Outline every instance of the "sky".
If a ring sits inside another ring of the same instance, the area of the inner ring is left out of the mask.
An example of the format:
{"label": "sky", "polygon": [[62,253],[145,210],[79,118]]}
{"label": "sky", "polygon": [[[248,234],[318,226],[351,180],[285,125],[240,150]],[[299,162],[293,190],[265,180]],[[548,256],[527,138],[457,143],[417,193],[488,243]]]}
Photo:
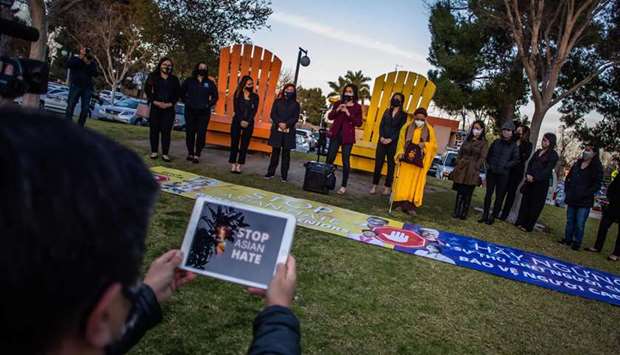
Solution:
{"label": "sky", "polygon": [[[432,67],[427,59],[431,38],[428,26],[429,10],[422,0],[394,0],[390,1],[350,0],[331,1],[321,0],[298,0],[294,1],[272,0],[273,13],[268,21],[270,28],[247,34],[253,43],[271,50],[283,60],[283,69],[288,69],[294,74],[299,46],[306,49],[311,60],[310,66],[301,68],[298,83],[304,87],[320,87],[326,95],[330,91],[327,82],[334,81],[348,70],[362,70],[365,75],[373,78],[396,69],[416,72],[425,76]],[[560,115],[554,107],[548,112],[542,126],[541,132],[555,132],[560,123]],[[532,117],[534,108],[531,103],[521,108],[521,112]],[[447,114],[431,107],[430,114],[442,117],[450,117]]]}

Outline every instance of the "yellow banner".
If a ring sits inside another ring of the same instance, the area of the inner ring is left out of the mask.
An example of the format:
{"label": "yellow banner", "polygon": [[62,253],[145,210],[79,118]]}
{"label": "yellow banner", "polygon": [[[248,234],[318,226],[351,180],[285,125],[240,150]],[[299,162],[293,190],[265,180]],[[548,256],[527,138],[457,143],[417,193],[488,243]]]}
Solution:
{"label": "yellow banner", "polygon": [[[363,239],[364,233],[379,227],[390,226],[396,228],[402,228],[404,223],[380,217],[372,216],[304,199],[295,198],[254,188],[232,184],[182,171],[163,167],[155,167],[151,169],[161,186],[162,191],[175,194],[194,199],[204,195],[216,198],[239,202],[254,206],[291,214],[297,218],[297,224],[307,228],[358,240]],[[390,248],[392,245],[381,243],[383,247]]]}

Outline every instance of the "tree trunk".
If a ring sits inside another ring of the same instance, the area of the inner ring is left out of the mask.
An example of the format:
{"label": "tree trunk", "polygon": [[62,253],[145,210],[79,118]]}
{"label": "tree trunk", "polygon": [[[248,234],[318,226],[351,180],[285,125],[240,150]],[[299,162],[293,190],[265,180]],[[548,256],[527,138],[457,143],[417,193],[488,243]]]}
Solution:
{"label": "tree trunk", "polygon": [[[29,3],[30,11],[32,22],[32,26],[36,28],[39,32],[39,39],[37,42],[31,43],[29,58],[44,61],[46,60],[47,44],[47,20],[44,0],[30,0]],[[39,108],[40,95],[36,94],[25,94],[23,102],[25,106]]]}
{"label": "tree trunk", "polygon": [[117,87],[117,85],[118,84],[114,83],[113,82],[112,87],[111,104],[114,105],[115,101],[115,95]]}
{"label": "tree trunk", "polygon": [[[0,56],[9,55],[12,53],[8,53],[9,39],[9,37],[5,35],[0,35]],[[6,6],[0,6],[0,18],[3,19],[11,19],[12,15],[11,14],[10,8]]]}

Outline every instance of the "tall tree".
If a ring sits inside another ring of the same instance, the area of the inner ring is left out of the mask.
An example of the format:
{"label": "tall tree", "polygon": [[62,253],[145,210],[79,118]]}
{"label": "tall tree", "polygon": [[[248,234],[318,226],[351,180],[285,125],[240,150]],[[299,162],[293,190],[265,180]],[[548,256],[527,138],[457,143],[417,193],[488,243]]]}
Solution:
{"label": "tall tree", "polygon": [[326,108],[326,98],[323,94],[321,88],[312,88],[306,89],[300,86],[297,90],[297,94],[301,109],[301,110],[305,115],[307,121],[315,125],[319,125],[321,122],[323,114]]}
{"label": "tall tree", "polygon": [[504,10],[491,15],[500,23],[504,23],[516,45],[518,56],[527,76],[534,105],[534,113],[532,117],[532,140],[537,141],[541,125],[549,109],[620,62],[619,57],[604,58],[589,69],[587,75],[580,80],[565,83],[565,88],[559,85],[562,70],[572,54],[580,48],[587,48],[591,45],[593,32],[603,37],[602,29],[606,27],[602,23],[605,19],[605,14],[613,10],[613,0],[533,0],[527,1],[503,0]]}
{"label": "tall tree", "polygon": [[371,99],[370,87],[369,83],[372,79],[369,77],[365,76],[361,70],[355,71],[348,70],[344,76],[339,76],[337,81],[329,81],[328,84],[332,90],[329,94],[329,96],[336,95],[340,95],[342,91],[346,85],[353,84],[357,86],[359,91],[359,98],[363,101]]}

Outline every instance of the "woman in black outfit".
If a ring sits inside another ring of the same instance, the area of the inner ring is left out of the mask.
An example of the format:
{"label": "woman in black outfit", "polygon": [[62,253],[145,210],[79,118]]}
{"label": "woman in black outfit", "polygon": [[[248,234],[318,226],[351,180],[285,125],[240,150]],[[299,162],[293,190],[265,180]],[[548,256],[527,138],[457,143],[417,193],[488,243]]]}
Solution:
{"label": "woman in black outfit", "polygon": [[281,174],[281,180],[286,183],[290,162],[290,150],[296,148],[296,124],[299,119],[300,111],[300,106],[296,99],[296,87],[292,84],[286,84],[282,92],[273,104],[271,112],[272,127],[269,140],[269,144],[272,148],[272,152],[269,166],[265,178],[272,178],[279,163],[281,153],[282,157]]}
{"label": "woman in black outfit", "polygon": [[252,135],[254,126],[254,119],[258,109],[259,101],[259,96],[254,92],[253,79],[249,76],[243,76],[235,91],[233,100],[234,104],[234,113],[231,128],[231,146],[229,162],[232,164],[231,173],[241,174],[241,165],[245,164],[245,160]]}
{"label": "woman in black outfit", "polygon": [[174,124],[175,116],[175,106],[180,96],[180,83],[178,78],[172,74],[173,68],[173,62],[168,58],[165,57],[160,60],[156,70],[150,74],[145,85],[145,93],[150,104],[149,127],[151,151],[150,158],[155,160],[158,156],[158,148],[160,137],[162,145],[162,159],[167,162],[171,161],[168,155],[171,138],[171,132]]}
{"label": "woman in black outfit", "polygon": [[536,151],[527,166],[526,176],[521,190],[523,194],[523,198],[520,206],[518,218],[515,224],[521,230],[527,232],[532,231],[544,207],[549,188],[549,184],[552,172],[558,161],[559,157],[554,149],[557,141],[555,134],[551,133],[547,133],[543,136],[542,143],[542,148]]}
{"label": "woman in black outfit", "polygon": [[195,163],[199,163],[199,158],[206,142],[206,135],[212,108],[216,103],[218,98],[217,88],[215,82],[209,79],[206,63],[202,62],[196,65],[191,77],[185,80],[181,88],[181,97],[185,104],[186,138],[186,144],[188,152],[187,160]]}
{"label": "woman in black outfit", "polygon": [[402,108],[405,97],[402,93],[394,93],[391,98],[390,107],[384,113],[380,122],[379,139],[376,150],[375,163],[373,178],[373,184],[369,194],[375,194],[379,182],[381,177],[381,172],[385,161],[387,158],[387,173],[383,193],[383,195],[389,195],[393,181],[395,168],[395,157],[400,131],[403,126],[407,121],[407,114]]}
{"label": "woman in black outfit", "polygon": [[514,138],[519,150],[519,163],[512,168],[509,175],[506,197],[501,214],[499,218],[501,220],[505,220],[508,216],[513,206],[518,186],[523,179],[523,175],[525,170],[525,166],[532,152],[533,146],[529,139],[530,135],[530,130],[528,126],[522,125],[515,130]]}

